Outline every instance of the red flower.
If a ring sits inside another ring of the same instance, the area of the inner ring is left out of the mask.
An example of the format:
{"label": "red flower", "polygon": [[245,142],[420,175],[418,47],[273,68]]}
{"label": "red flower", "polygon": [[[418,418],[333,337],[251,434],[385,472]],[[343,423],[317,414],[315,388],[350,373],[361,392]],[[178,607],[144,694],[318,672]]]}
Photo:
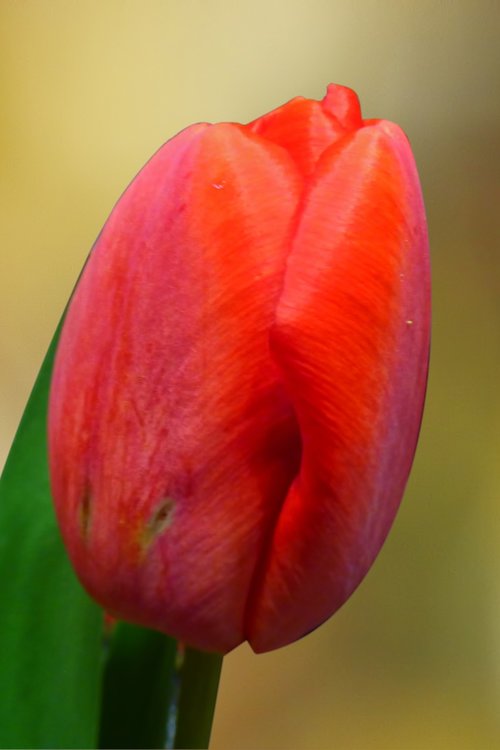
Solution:
{"label": "red flower", "polygon": [[52,384],[49,425],[52,486],[59,521],[71,559],[84,586],[110,613],[166,632],[198,648],[227,652],[246,639],[257,653],[293,642],[325,620],[348,598],[371,566],[393,521],[410,469],[421,420],[428,360],[430,310],[427,224],[417,175],[408,140],[397,126],[384,120],[362,120],[355,93],[333,84],[322,102],[298,98],[245,126],[230,123],[192,125],[164,145],[140,172],[115,207],[94,248],[71,303],[60,342]]}

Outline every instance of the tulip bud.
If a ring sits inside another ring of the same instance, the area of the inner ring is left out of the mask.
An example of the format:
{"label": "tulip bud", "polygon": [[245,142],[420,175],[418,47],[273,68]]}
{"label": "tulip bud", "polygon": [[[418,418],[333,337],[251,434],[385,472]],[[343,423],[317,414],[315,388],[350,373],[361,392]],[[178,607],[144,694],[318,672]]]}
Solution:
{"label": "tulip bud", "polygon": [[383,120],[363,120],[355,93],[332,84],[322,102],[298,98],[247,125],[194,124],[166,143],[138,174],[115,207],[95,245],[69,307],[56,358],[50,398],[49,439],[51,481],[58,519],[71,560],[83,585],[112,615],[166,632],[197,648],[226,653],[246,639],[257,653],[291,643],[320,624],[343,604],[369,570],[392,524],[411,466],[421,421],[428,361],[430,316],[428,241],[419,181],[408,141],[398,126]]}

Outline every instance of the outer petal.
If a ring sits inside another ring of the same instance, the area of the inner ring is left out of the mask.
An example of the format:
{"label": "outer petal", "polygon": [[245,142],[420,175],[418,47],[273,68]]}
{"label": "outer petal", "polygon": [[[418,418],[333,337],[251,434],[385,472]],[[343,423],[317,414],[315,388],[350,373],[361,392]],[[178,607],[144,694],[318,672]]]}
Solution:
{"label": "outer petal", "polygon": [[426,225],[418,179],[407,140],[397,126],[381,121],[345,137],[323,154],[311,184],[292,247],[272,337],[273,349],[299,420],[303,449],[300,475],[293,484],[277,523],[260,580],[248,611],[247,637],[256,652],[266,651],[295,640],[327,619],[347,598],[368,571],[390,528],[406,483],[419,431],[426,379],[429,338],[429,275]]}
{"label": "outer petal", "polygon": [[227,651],[244,639],[243,624],[246,599],[259,554],[298,466],[296,421],[269,354],[268,334],[282,283],[290,224],[302,185],[296,168],[285,151],[234,125],[197,125],[185,131],[164,146],[145,167],[116,206],[95,247],[71,305],[58,352],[51,397],[49,430],[52,484],[63,535],[79,576],[92,595],[114,614],[162,630],[207,650]]}

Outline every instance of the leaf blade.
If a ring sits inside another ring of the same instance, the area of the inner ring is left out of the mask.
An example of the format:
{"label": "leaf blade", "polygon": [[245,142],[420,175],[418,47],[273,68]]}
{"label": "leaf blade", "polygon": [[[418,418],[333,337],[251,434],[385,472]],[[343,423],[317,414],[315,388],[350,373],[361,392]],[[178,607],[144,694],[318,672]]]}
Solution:
{"label": "leaf blade", "polygon": [[33,747],[74,748],[95,746],[98,728],[101,672],[102,668],[102,611],[91,601],[78,582],[71,568],[58,531],[51,500],[47,462],[46,429],[47,404],[51,373],[60,325],[46,355],[16,435],[0,483],[0,747]]}

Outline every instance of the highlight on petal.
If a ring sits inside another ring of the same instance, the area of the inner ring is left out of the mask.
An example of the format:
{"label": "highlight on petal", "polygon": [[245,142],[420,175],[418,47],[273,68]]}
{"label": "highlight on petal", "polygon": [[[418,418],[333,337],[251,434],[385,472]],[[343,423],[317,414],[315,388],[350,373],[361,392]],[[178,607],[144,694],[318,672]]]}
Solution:
{"label": "highlight on petal", "polygon": [[423,206],[416,172],[406,139],[397,127],[385,122],[361,129],[333,146],[323,155],[305,198],[303,210],[288,259],[285,280],[272,333],[273,350],[298,419],[302,442],[301,469],[283,506],[270,544],[259,588],[255,588],[246,635],[255,651],[265,651],[295,640],[325,620],[347,599],[369,569],[394,519],[412,461],[420,423],[426,379],[429,343],[428,278],[428,251]]}

